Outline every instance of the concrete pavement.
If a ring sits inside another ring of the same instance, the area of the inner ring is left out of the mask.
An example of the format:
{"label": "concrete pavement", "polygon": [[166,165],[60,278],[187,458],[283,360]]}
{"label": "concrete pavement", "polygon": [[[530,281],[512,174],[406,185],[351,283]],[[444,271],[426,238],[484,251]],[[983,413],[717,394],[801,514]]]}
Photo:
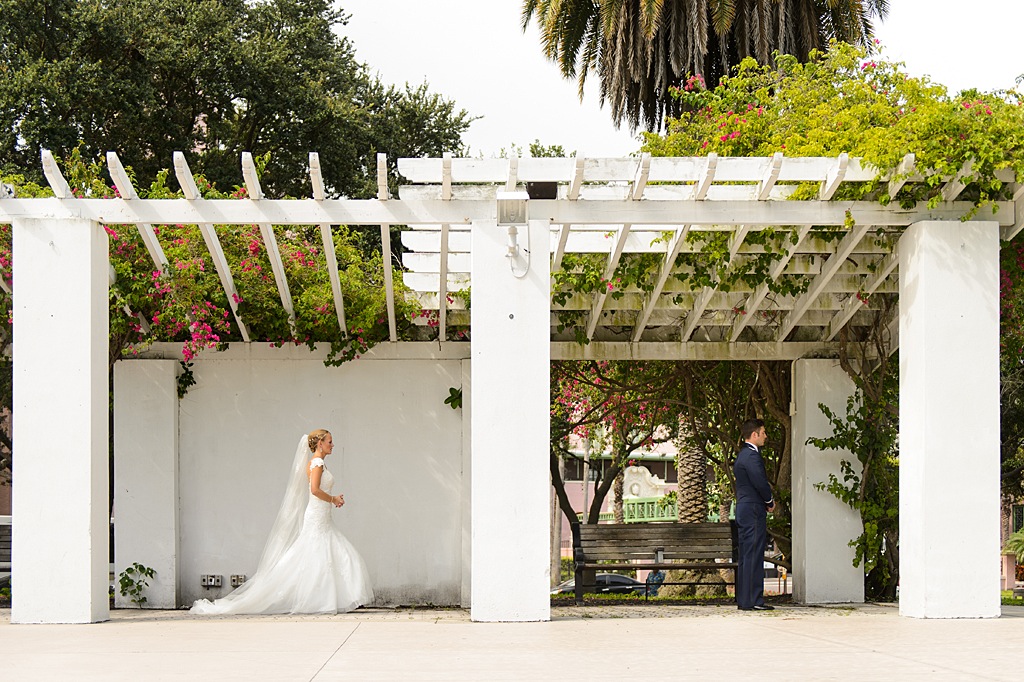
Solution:
{"label": "concrete pavement", "polygon": [[[767,613],[738,612],[733,606],[562,606],[553,608],[551,623],[473,624],[463,609],[369,609],[337,616],[264,616],[197,618],[184,611],[113,610],[110,622],[91,625],[10,625],[10,610],[0,610],[0,680],[279,680],[283,681],[376,680],[618,680],[649,678],[707,680],[749,676],[773,680],[1021,680],[1020,642],[1024,642],[1024,607],[1003,607],[1003,618],[984,620],[919,620],[899,617],[895,605],[866,605],[829,607],[781,606]],[[738,640],[746,642],[742,657],[733,646]]]}

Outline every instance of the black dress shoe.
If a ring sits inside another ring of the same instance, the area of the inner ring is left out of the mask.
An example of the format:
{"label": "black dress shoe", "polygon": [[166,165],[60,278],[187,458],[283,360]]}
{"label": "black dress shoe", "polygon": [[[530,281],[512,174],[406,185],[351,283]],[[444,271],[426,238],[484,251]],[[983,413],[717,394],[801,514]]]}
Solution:
{"label": "black dress shoe", "polygon": [[775,609],[775,607],[770,605],[765,604],[761,604],[748,607],[738,607],[739,610],[750,611],[770,611]]}

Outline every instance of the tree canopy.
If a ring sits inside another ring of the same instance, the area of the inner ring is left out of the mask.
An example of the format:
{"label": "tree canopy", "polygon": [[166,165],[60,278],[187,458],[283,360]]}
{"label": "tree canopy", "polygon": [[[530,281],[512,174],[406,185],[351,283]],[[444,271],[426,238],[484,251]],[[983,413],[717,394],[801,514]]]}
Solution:
{"label": "tree canopy", "polygon": [[577,80],[581,98],[588,75],[598,75],[602,103],[608,103],[616,126],[626,121],[632,130],[642,126],[653,131],[661,129],[663,116],[678,113],[677,103],[671,98],[670,89],[682,84],[690,74],[713,84],[748,56],[766,64],[772,61],[774,53],[788,54],[805,61],[813,51],[824,48],[833,40],[865,45],[873,38],[873,20],[886,16],[889,0],[652,0],[523,0],[522,23],[524,30],[533,19],[539,25],[544,56],[557,62],[564,78]]}
{"label": "tree canopy", "polygon": [[239,156],[242,151],[268,157],[261,180],[270,196],[308,196],[308,151],[319,151],[328,193],[361,198],[376,194],[375,153],[384,152],[392,158],[462,152],[461,136],[473,118],[449,100],[429,90],[427,85],[396,87],[379,82],[357,59],[352,43],[341,35],[347,16],[329,0],[97,0],[0,0],[0,149],[0,170],[17,171],[39,180],[39,148],[47,148],[64,157],[78,147],[87,160],[114,149],[146,186],[171,162],[173,150],[189,153],[193,168],[221,188],[229,189],[239,183]]}

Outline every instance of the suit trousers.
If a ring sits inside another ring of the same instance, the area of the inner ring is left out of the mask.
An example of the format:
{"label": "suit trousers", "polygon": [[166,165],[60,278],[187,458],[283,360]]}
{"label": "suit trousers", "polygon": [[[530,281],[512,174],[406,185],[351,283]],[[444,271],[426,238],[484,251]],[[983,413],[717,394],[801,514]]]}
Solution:
{"label": "suit trousers", "polygon": [[763,596],[764,576],[764,551],[767,543],[766,510],[763,504],[741,503],[736,504],[735,517],[738,533],[738,564],[735,589],[737,605],[742,609],[764,604]]}

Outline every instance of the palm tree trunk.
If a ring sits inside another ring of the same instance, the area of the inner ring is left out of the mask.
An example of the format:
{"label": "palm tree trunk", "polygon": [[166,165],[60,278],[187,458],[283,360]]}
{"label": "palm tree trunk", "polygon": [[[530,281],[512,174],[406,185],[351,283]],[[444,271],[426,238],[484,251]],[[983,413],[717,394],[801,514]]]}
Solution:
{"label": "palm tree trunk", "polygon": [[613,487],[614,495],[614,522],[618,524],[624,524],[623,498],[624,490],[624,469],[620,469],[616,475]]}
{"label": "palm tree trunk", "polygon": [[690,432],[686,430],[677,442],[680,447],[676,458],[677,470],[677,518],[680,523],[698,523],[706,520],[708,507],[707,502],[706,472],[707,466],[704,450],[694,441]]}

